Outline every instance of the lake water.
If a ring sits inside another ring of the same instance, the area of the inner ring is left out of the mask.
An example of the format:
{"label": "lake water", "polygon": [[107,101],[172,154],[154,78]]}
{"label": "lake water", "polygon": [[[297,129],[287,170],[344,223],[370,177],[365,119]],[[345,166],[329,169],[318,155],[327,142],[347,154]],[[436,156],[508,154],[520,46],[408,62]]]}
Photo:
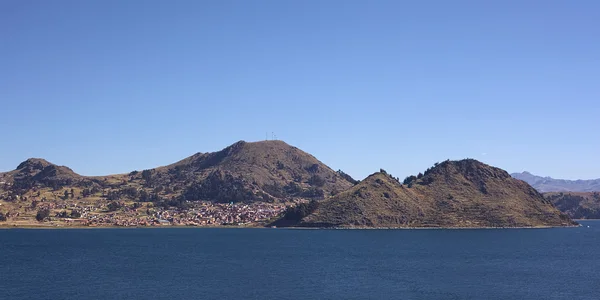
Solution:
{"label": "lake water", "polygon": [[580,228],[527,229],[435,230],[327,230],[249,229],[158,228],[140,229],[88,229],[43,230],[19,229],[0,230],[0,299],[503,299],[600,299],[600,221],[583,221]]}

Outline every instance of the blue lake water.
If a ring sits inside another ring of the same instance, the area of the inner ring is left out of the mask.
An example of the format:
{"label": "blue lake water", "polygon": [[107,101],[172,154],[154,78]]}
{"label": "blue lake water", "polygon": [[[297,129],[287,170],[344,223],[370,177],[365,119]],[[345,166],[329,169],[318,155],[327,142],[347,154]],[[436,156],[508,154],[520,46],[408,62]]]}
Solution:
{"label": "blue lake water", "polygon": [[436,230],[326,230],[157,228],[146,229],[76,229],[54,230],[14,229],[0,230],[0,299],[503,299],[600,299],[600,221],[583,221],[580,228],[526,229]]}

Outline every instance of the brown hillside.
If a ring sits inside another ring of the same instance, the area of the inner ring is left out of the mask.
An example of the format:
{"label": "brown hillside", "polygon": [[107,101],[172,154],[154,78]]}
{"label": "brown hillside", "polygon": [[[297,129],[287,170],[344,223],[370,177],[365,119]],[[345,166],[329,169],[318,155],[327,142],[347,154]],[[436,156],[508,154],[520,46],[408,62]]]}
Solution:
{"label": "brown hillside", "polygon": [[473,159],[457,161],[446,161],[426,171],[425,175],[404,185],[389,175],[381,172],[373,174],[352,188],[320,203],[315,211],[302,219],[296,226],[375,227],[518,227],[541,226],[564,226],[574,224],[569,217],[559,211],[539,193],[525,182],[511,178],[507,172],[484,164]]}

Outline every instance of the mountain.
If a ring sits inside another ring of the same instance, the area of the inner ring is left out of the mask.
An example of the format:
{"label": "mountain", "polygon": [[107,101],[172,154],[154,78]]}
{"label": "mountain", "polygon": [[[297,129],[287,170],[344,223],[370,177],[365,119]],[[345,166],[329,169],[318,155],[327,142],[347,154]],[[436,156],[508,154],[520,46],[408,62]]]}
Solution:
{"label": "mountain", "polygon": [[0,182],[4,182],[4,188],[16,195],[26,195],[34,189],[74,189],[72,193],[81,191],[81,198],[95,197],[106,198],[110,200],[124,200],[162,202],[170,201],[173,205],[187,201],[206,200],[218,202],[242,202],[265,201],[269,202],[288,201],[296,198],[311,199],[322,199],[347,189],[353,185],[346,174],[334,171],[311,155],[282,141],[274,141],[248,142],[240,141],[219,151],[210,153],[197,153],[176,163],[167,166],[125,174],[91,177],[82,176],[63,166],[58,166],[41,159],[29,159],[19,165],[16,170],[0,174]]}
{"label": "mountain", "polygon": [[569,217],[559,211],[537,191],[525,182],[511,178],[509,174],[503,170],[489,166],[475,160],[468,159],[459,161],[445,161],[427,170],[423,175],[408,177],[403,184],[398,180],[384,171],[372,174],[358,184],[347,190],[319,203],[313,203],[288,210],[283,218],[274,224],[281,226],[332,227],[513,227],[546,226],[565,226],[574,224]]}
{"label": "mountain", "polygon": [[148,184],[152,186],[163,186],[182,191],[180,195],[183,200],[214,200],[219,202],[258,201],[272,201],[296,198],[310,198],[321,199],[349,188],[353,184],[338,172],[334,171],[311,155],[282,141],[275,140],[249,143],[242,141],[236,143],[220,151],[211,153],[199,153],[168,166],[153,169],[146,175],[142,172],[131,178],[144,180]]}
{"label": "mountain", "polygon": [[523,172],[521,173],[513,173],[510,175],[517,179],[525,181],[542,193],[549,192],[587,192],[600,191],[600,179],[586,180],[574,180],[554,179],[550,177],[543,177],[534,175],[528,172]]}
{"label": "mountain", "polygon": [[543,195],[549,200],[560,210],[574,219],[600,219],[600,192],[550,192]]}
{"label": "mountain", "polygon": [[90,180],[76,173],[68,167],[55,165],[43,159],[37,158],[31,158],[19,164],[14,171],[4,173],[0,173],[0,181],[11,185],[12,189],[16,191],[24,192],[34,187],[41,188],[47,187],[52,188],[56,188],[66,186],[87,186],[93,184]]}

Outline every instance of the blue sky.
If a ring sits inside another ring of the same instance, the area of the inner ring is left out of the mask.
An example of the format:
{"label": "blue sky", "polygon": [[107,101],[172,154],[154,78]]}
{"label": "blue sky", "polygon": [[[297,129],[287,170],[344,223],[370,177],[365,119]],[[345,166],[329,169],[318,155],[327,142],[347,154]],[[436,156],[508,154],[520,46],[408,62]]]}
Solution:
{"label": "blue sky", "polygon": [[168,164],[192,154],[219,150],[239,140],[264,140],[266,132],[275,132],[277,137],[312,154],[331,167],[361,178],[382,168],[399,177],[417,173],[444,159],[475,158],[512,172],[527,170],[537,174],[569,179],[600,177],[599,105],[600,93],[600,1],[358,1],[346,0],[310,1],[156,1],[152,0],[52,1],[0,0],[0,171],[11,170],[28,157],[42,157],[88,176],[127,172]]}

